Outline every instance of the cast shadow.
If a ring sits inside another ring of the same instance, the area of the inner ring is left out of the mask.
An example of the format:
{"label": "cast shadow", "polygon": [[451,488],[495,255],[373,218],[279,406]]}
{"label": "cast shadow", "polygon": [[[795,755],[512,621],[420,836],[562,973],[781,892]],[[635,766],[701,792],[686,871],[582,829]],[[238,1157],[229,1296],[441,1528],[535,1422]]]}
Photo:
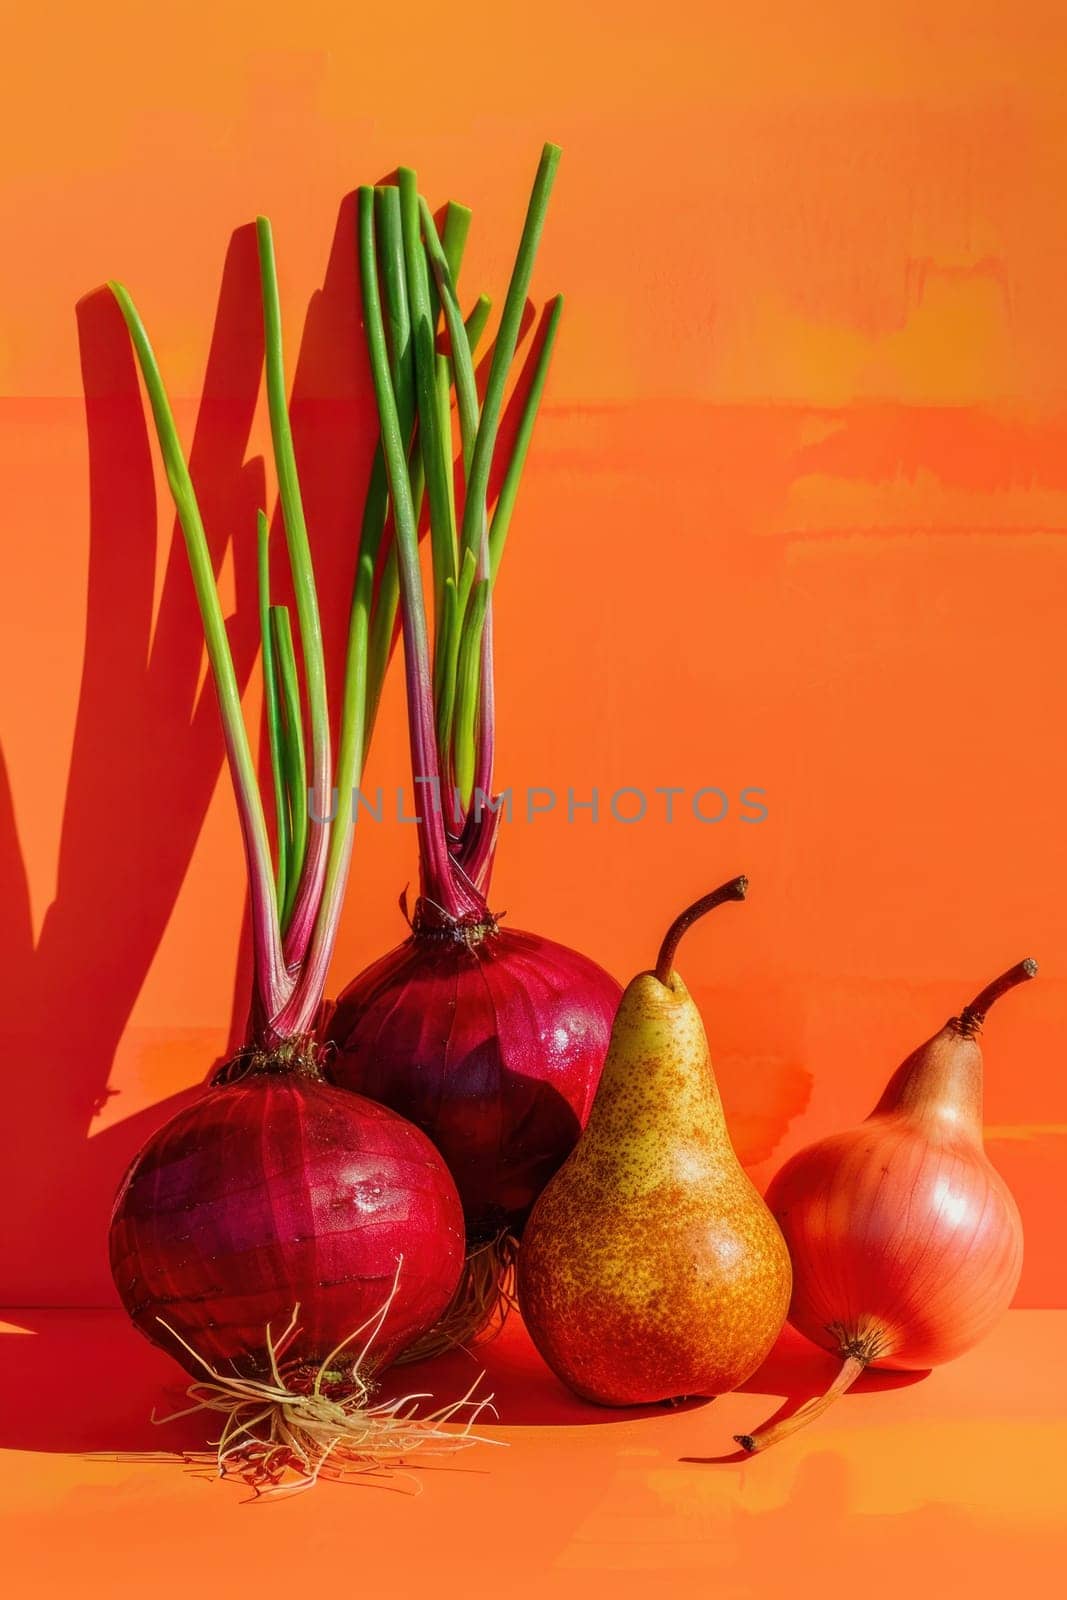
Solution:
{"label": "cast shadow", "polygon": [[[122,1171],[138,1147],[187,1097],[175,1096],[92,1136],[92,1124],[106,1101],[113,1057],[177,899],[222,761],[218,717],[211,685],[199,688],[203,640],[180,536],[172,537],[158,604],[154,604],[158,513],[147,424],[128,336],[113,296],[101,289],[78,303],[77,320],[89,450],[89,559],[84,660],[63,816],[55,896],[34,943],[27,886],[5,778],[0,814],[3,895],[0,954],[13,998],[7,1025],[9,1103],[2,1134],[2,1165],[19,1203],[19,1227],[5,1230],[0,1257],[0,1292],[7,1303],[47,1303],[57,1294],[56,1262],[63,1262],[65,1300],[90,1305],[111,1298],[106,1260],[106,1218]],[[244,460],[262,363],[252,230],[242,229],[230,239],[190,459],[217,571],[233,529],[247,525],[263,492],[261,466]],[[239,678],[246,681],[255,653],[254,608],[240,603],[230,630]],[[255,568],[235,550],[239,597]]]}
{"label": "cast shadow", "polygon": [[[213,683],[202,675],[202,633],[180,530],[173,526],[159,600],[153,601],[158,533],[150,432],[129,339],[113,296],[101,289],[78,303],[77,317],[89,447],[89,562],[85,654],[62,827],[55,898],[34,945],[26,880],[6,773],[0,757],[0,956],[19,1015],[8,1023],[8,1060],[25,1066],[10,1073],[10,1101],[2,1135],[4,1168],[20,1201],[20,1228],[5,1231],[0,1262],[0,1296],[5,1304],[46,1303],[55,1295],[55,1262],[64,1262],[66,1304],[111,1303],[106,1257],[106,1217],[123,1168],[147,1136],[189,1097],[179,1094],[92,1136],[92,1123],[106,1100],[113,1057],[179,894],[223,760]],[[335,648],[343,641],[362,489],[374,440],[359,323],[351,200],[342,205],[323,288],[312,299],[294,370],[293,423],[322,588],[324,629]],[[245,537],[265,496],[262,462],[244,460],[261,382],[263,338],[254,229],[244,226],[233,235],[227,252],[201,399],[189,459],[217,572],[232,539],[238,602],[229,627],[239,680],[247,681],[258,648],[254,538]],[[234,999],[232,1039],[238,1043],[247,1013],[247,969]]]}
{"label": "cast shadow", "polygon": [[[11,792],[0,752],[0,957],[19,1010],[8,1009],[9,1102],[0,1151],[18,1206],[18,1222],[0,1238],[0,1305],[110,1307],[116,1303],[107,1262],[107,1221],[120,1176],[146,1139],[200,1091],[196,1085],[94,1133],[116,1052],[181,890],[224,758],[214,684],[203,672],[203,636],[180,529],[173,524],[159,596],[154,595],[159,536],[153,460],[156,447],[125,325],[110,292],[100,289],[78,303],[77,320],[89,449],[89,564],[84,661],[63,818],[56,892],[36,944]],[[322,287],[312,298],[297,350],[290,354],[292,426],[320,590],[328,665],[336,668],[343,652],[363,490],[377,431],[360,323],[353,195],[341,203]],[[10,1311],[22,1332],[0,1335],[4,1398],[0,1445],[31,1449],[94,1450],[180,1448],[147,1420],[162,1392],[184,1393],[181,1370],[137,1335],[120,1311]],[[262,461],[245,459],[262,387],[263,335],[255,229],[245,225],[229,241],[189,460],[217,573],[231,547],[237,605],[228,625],[239,682],[246,684],[259,647],[254,520],[266,494]],[[251,978],[246,913],[227,1048],[232,1052],[244,1039]],[[275,517],[272,549],[278,599],[289,592],[283,532]]]}
{"label": "cast shadow", "polygon": [[[11,1332],[0,1327],[0,1446],[6,1449],[67,1453],[175,1453],[203,1451],[217,1432],[218,1418],[202,1414],[156,1424],[152,1417],[166,1418],[190,1404],[184,1394],[191,1380],[166,1352],[148,1343],[119,1309],[10,1311]],[[467,1351],[457,1350],[429,1362],[393,1367],[382,1378],[381,1399],[417,1393],[434,1396],[420,1404],[420,1411],[461,1398],[477,1380],[477,1396],[493,1396],[494,1423],[511,1426],[600,1426],[664,1415],[665,1407],[604,1408],[581,1401],[560,1384],[539,1358],[517,1316],[496,1339]],[[693,1400],[684,1409],[706,1403]]]}
{"label": "cast shadow", "polygon": [[[518,1316],[513,1316],[495,1339],[443,1355],[429,1362],[393,1369],[389,1376],[390,1391],[402,1392],[404,1384],[448,1398],[465,1391],[481,1372],[483,1391],[492,1392],[500,1423],[513,1426],[600,1425],[664,1416],[665,1411],[688,1411],[714,1405],[714,1397],[695,1397],[668,1404],[614,1408],[590,1404],[573,1395],[541,1360]],[[754,1395],[757,1413],[763,1400],[763,1414],[753,1414],[752,1427],[793,1414],[807,1399],[824,1391],[838,1371],[838,1363],[787,1325],[764,1364],[734,1392]],[[869,1372],[856,1382],[853,1392],[861,1394],[899,1388],[921,1380],[927,1373]],[[682,1458],[701,1464],[734,1462],[752,1459],[740,1449],[722,1457]],[[773,1412],[773,1395],[790,1396]],[[848,1404],[847,1393],[838,1404]]]}
{"label": "cast shadow", "polygon": [[663,1416],[668,1411],[688,1411],[708,1404],[704,1398],[640,1406],[610,1407],[593,1404],[577,1397],[551,1371],[539,1355],[517,1313],[509,1317],[495,1338],[421,1362],[391,1369],[385,1380],[389,1394],[427,1390],[445,1402],[462,1394],[480,1377],[478,1394],[492,1394],[494,1409],[501,1426],[601,1426]]}
{"label": "cast shadow", "polygon": [[166,1353],[147,1343],[120,1310],[31,1310],[9,1312],[13,1331],[0,1331],[0,1442],[5,1449],[62,1453],[143,1453],[202,1451],[217,1430],[217,1418],[202,1416],[155,1423],[190,1404],[184,1393],[191,1380]]}
{"label": "cast shadow", "polygon": [[[0,1331],[0,1443],[4,1448],[60,1452],[177,1453],[203,1451],[216,1428],[215,1418],[200,1415],[158,1425],[152,1420],[183,1408],[189,1379],[167,1353],[149,1344],[120,1310],[26,1310],[10,1314],[17,1331]],[[382,1398],[418,1393],[432,1395],[437,1404],[459,1399],[477,1381],[477,1396],[492,1396],[496,1422],[510,1427],[599,1426],[663,1417],[668,1410],[694,1410],[714,1403],[696,1398],[678,1406],[599,1407],[576,1398],[545,1366],[516,1315],[495,1339],[424,1362],[394,1367],[383,1376]],[[766,1401],[768,1395],[792,1395],[772,1416],[790,1415],[802,1401],[824,1390],[837,1368],[833,1360],[788,1328],[761,1369],[737,1391]],[[855,1385],[856,1394],[890,1390],[923,1380],[927,1373],[869,1373]],[[740,1449],[723,1455],[679,1458],[693,1465],[738,1465],[752,1458]],[[752,1427],[772,1417],[769,1405],[765,1416],[753,1415]],[[837,1404],[848,1406],[848,1394]]]}

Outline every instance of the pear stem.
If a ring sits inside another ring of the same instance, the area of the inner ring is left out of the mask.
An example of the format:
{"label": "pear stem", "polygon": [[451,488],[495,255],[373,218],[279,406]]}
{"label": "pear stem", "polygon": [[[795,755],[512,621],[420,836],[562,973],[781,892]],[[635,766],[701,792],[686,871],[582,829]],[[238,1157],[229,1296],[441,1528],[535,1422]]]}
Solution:
{"label": "pear stem", "polygon": [[745,900],[748,884],[748,877],[740,876],[725,883],[692,904],[677,917],[668,930],[660,948],[654,973],[658,981],[666,987],[669,983],[675,955],[682,937],[692,924],[719,905],[727,901]]}
{"label": "pear stem", "polygon": [[989,1009],[1000,997],[1016,986],[1036,976],[1038,969],[1037,961],[1028,958],[1007,971],[988,985],[964,1008],[959,1017],[952,1020],[956,1030],[965,1037],[972,1037],[979,1032]]}

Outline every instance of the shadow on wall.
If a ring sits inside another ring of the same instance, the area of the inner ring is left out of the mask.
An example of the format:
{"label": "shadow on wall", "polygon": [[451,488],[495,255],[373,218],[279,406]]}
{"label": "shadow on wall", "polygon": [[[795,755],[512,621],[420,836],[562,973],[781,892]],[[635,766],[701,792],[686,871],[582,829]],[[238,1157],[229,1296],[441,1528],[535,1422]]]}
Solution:
{"label": "shadow on wall", "polygon": [[[56,894],[36,943],[6,769],[0,756],[0,961],[18,1009],[9,1013],[6,1050],[9,1090],[0,1154],[18,1220],[0,1236],[0,1299],[5,1305],[113,1304],[105,1238],[112,1200],[123,1171],[144,1140],[196,1092],[178,1094],[90,1137],[93,1121],[107,1098],[113,1058],[184,881],[224,755],[211,677],[200,688],[202,633],[181,533],[175,524],[153,627],[158,518],[147,415],[125,326],[110,293],[102,288],[78,303],[77,318],[89,445],[89,560],[85,656],[62,827]],[[354,198],[342,202],[322,291],[313,296],[295,366],[293,425],[325,607],[324,631],[333,656],[342,648],[348,604],[328,601],[349,594],[361,498],[375,432],[359,324]],[[258,650],[254,527],[265,492],[262,460],[244,460],[262,382],[263,334],[254,228],[236,230],[227,250],[200,405],[189,457],[216,571],[233,539],[237,605],[229,626],[238,679],[246,684]],[[250,979],[246,937],[235,988],[229,1047],[243,1039]],[[283,570],[282,534],[275,518],[275,571]]]}

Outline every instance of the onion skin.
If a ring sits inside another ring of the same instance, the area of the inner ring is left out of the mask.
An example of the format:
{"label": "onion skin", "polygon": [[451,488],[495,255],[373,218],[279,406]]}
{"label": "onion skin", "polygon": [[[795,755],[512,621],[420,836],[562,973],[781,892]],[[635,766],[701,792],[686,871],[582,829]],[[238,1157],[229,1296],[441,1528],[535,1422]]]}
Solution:
{"label": "onion skin", "polygon": [[575,1145],[591,1108],[621,991],[617,982],[591,960],[559,944],[488,920],[473,930],[459,926],[418,932],[357,977],[341,995],[327,1030],[334,1049],[326,1064],[331,1081],[388,1105],[422,1129],[440,1150],[458,1186],[471,1243],[489,1240],[505,1229],[520,1230],[535,1200]]}
{"label": "onion skin", "polygon": [[[815,1344],[838,1353],[850,1342],[868,1345],[867,1366],[903,1370],[926,1370],[962,1355],[986,1335],[1010,1304],[1022,1267],[1022,1227],[1012,1194],[979,1148],[951,1135],[936,1140],[894,1115],[871,1118],[857,1130],[818,1142],[787,1162],[765,1197],[785,1236],[794,1262],[794,1289],[788,1320]],[[907,1225],[909,1215],[927,1220],[913,1235]]]}
{"label": "onion skin", "polygon": [[295,1371],[315,1369],[387,1302],[402,1255],[397,1290],[373,1347],[374,1365],[383,1367],[436,1320],[456,1286],[464,1256],[462,1213],[453,1182],[435,1150],[420,1132],[383,1107],[329,1086],[314,1072],[264,1070],[212,1089],[169,1121],[138,1154],[120,1186],[111,1222],[110,1252],[113,1277],[127,1312],[140,1330],[200,1379],[205,1369],[163,1323],[215,1370],[259,1378],[267,1371],[266,1328],[277,1338],[299,1303],[299,1323],[285,1356]]}
{"label": "onion skin", "polygon": [[766,1200],[787,1241],[794,1268],[789,1321],[814,1343],[841,1356],[844,1364],[833,1389],[774,1427],[736,1438],[747,1451],[762,1449],[813,1419],[867,1367],[924,1371],[963,1355],[987,1334],[1009,1306],[1020,1276],[1023,1253],[1022,1225],[1014,1198],[984,1153],[982,1131],[983,1061],[977,1037],[987,1007],[1003,992],[1037,973],[1034,962],[1023,962],[1002,977],[900,1065],[870,1116],[855,1129],[818,1141],[789,1159],[767,1189]]}

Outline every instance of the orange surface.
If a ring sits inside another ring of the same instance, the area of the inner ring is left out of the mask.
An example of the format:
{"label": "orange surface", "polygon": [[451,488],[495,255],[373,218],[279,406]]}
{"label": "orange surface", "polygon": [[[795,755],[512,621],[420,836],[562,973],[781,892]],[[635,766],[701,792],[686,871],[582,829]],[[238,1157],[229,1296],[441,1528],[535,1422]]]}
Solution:
{"label": "orange surface", "polygon": [[[559,346],[499,589],[500,782],[609,795],[621,785],[766,790],[766,823],[649,820],[633,826],[556,813],[505,830],[494,899],[516,923],[577,944],[625,978],[649,962],[665,922],[701,889],[745,869],[752,898],[691,937],[681,967],[702,1006],[737,1146],[759,1183],[799,1144],[866,1114],[893,1066],[995,973],[1028,953],[1042,960],[1040,981],[1005,1002],[987,1033],[989,1151],[1021,1202],[1028,1245],[1019,1306],[1067,1306],[1061,1187],[1067,1120],[1062,1031],[1067,982],[1063,616],[1067,610],[1067,320],[1064,315],[1067,14],[1057,0],[898,0],[887,6],[681,0],[384,7],[190,0],[165,20],[133,0],[93,8],[63,0],[9,19],[0,113],[0,538],[0,949],[7,1098],[0,1145],[9,1203],[0,1241],[0,1299],[14,1306],[108,1305],[106,1214],[123,1164],[243,1025],[243,865],[187,575],[127,349],[100,282],[120,274],[137,296],[179,407],[211,534],[221,548],[250,720],[258,715],[249,579],[265,444],[249,219],[263,209],[276,227],[297,441],[331,640],[338,642],[372,433],[356,305],[350,190],[410,161],[435,205],[453,194],[475,207],[465,286],[500,292],[538,149],[547,136],[565,147],[535,289],[568,294]],[[807,1587],[896,1594],[903,1569],[934,1587],[1018,1579],[1049,1560],[1063,1433],[1046,1384],[1058,1372],[1063,1322],[1018,1313],[968,1361],[891,1396],[855,1395],[803,1443],[745,1467],[682,1466],[766,1409],[755,1391],[690,1415],[559,1428],[514,1420],[509,1451],[472,1456],[419,1499],[327,1494],[245,1523],[230,1516],[233,1495],[170,1470],[74,1460],[51,1451],[134,1447],[165,1368],[125,1334],[23,1311],[33,1388],[18,1394],[2,1460],[5,1508],[52,1587],[114,1595],[247,1585],[282,1593],[390,1547],[437,1593],[442,1562],[475,1593],[541,1593],[544,1573],[577,1590],[593,1568],[702,1570],[722,1595],[760,1593],[764,1562]],[[363,841],[333,972],[336,986],[402,934],[395,896],[415,872],[412,830],[394,822]],[[394,676],[368,781],[392,794],[406,778],[402,709]],[[519,1558],[531,1577],[501,1585],[503,1565]]]}
{"label": "orange surface", "polygon": [[[146,1462],[143,1452],[203,1443],[202,1425],[185,1422],[154,1430],[145,1420],[150,1407],[182,1402],[176,1369],[114,1313],[7,1313],[23,1331],[0,1334],[6,1378],[0,1436],[0,1521],[7,1568],[23,1581],[14,1594],[79,1594],[103,1600],[248,1593],[335,1592],[340,1583],[404,1598],[433,1594],[444,1600],[570,1600],[596,1591],[635,1600],[653,1587],[684,1600],[713,1593],[734,1600],[850,1592],[886,1600],[916,1596],[1056,1592],[1065,1555],[1062,1460],[1067,1441],[1067,1396],[1062,1359],[1067,1313],[1013,1312],[979,1351],[926,1377],[870,1376],[812,1428],[757,1458],[735,1459],[731,1436],[827,1383],[831,1360],[790,1334],[741,1393],[678,1411],[607,1412],[573,1401],[540,1364],[517,1323],[483,1353],[487,1384],[496,1394],[500,1423],[479,1430],[507,1447],[480,1446],[383,1487],[329,1484],[283,1502],[248,1504],[245,1490],[173,1461]],[[452,1399],[478,1374],[478,1364],[458,1355],[427,1369],[408,1368],[404,1382]]]}

